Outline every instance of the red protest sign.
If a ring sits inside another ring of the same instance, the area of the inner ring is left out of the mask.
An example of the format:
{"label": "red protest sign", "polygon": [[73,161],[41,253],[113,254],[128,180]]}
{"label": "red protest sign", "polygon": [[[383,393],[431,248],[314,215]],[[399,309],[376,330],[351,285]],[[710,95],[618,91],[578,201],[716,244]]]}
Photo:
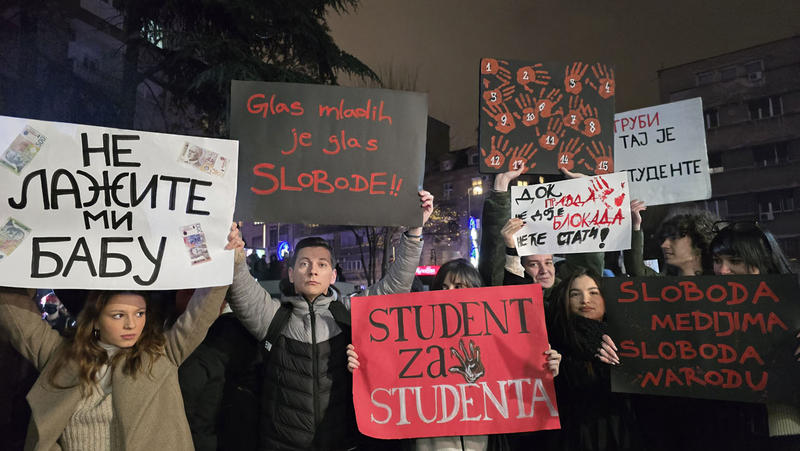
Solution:
{"label": "red protest sign", "polygon": [[508,433],[560,428],[552,376],[546,368],[544,352],[548,349],[540,285],[515,286],[435,291],[429,292],[352,298],[353,341],[361,366],[354,373],[354,403],[359,430],[366,435],[384,439]]}

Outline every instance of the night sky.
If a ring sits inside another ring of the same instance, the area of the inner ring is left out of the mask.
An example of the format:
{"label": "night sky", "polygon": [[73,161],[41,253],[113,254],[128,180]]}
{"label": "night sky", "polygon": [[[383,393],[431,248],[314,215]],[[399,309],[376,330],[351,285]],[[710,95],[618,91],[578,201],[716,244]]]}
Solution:
{"label": "night sky", "polygon": [[[429,114],[451,125],[451,149],[475,145],[477,137],[478,63],[481,57],[490,56],[535,61],[595,60],[615,64],[617,83],[616,112],[659,104],[657,70],[800,34],[800,0],[675,0],[667,2],[616,0],[608,2],[577,0],[570,1],[472,0],[362,0],[356,12],[342,16],[332,13],[328,18],[337,44],[382,75],[391,71],[396,78],[416,77],[416,90],[429,93]],[[343,78],[341,84],[352,84]]]}

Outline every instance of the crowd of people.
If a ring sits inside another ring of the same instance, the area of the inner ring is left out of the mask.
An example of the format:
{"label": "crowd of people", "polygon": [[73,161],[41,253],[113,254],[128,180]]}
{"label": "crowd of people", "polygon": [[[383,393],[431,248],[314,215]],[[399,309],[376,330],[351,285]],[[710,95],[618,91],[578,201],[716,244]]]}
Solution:
{"label": "crowd of people", "polygon": [[[556,449],[563,450],[800,449],[800,413],[796,406],[715,401],[613,393],[610,388],[610,368],[623,363],[606,325],[607,315],[600,280],[605,268],[603,253],[568,254],[557,272],[553,254],[517,256],[513,236],[523,225],[522,219],[510,217],[509,184],[526,169],[498,174],[484,205],[480,267],[474,268],[464,259],[442,264],[430,290],[538,283],[543,289],[550,351],[530,359],[554,375],[561,429],[520,434],[446,437],[391,441],[377,440],[361,435],[356,428],[352,392],[352,371],[366,371],[351,343],[350,304],[352,296],[410,292],[422,250],[423,228],[411,227],[400,236],[396,258],[380,281],[358,293],[340,293],[334,285],[338,271],[334,249],[322,237],[300,239],[288,260],[279,298],[273,297],[258,283],[245,257],[244,244],[234,223],[225,249],[235,252],[232,285],[198,290],[183,296],[187,306],[178,301],[173,321],[165,321],[163,306],[147,291],[86,291],[73,326],[58,332],[42,319],[33,289],[0,288],[0,333],[39,373],[35,384],[30,377],[13,382],[33,384],[26,398],[31,411],[24,449],[101,450],[259,449],[314,450],[380,449],[457,450]],[[787,274],[791,268],[772,235],[754,222],[721,223],[704,211],[677,211],[664,220],[657,233],[666,267],[658,274],[643,263],[642,201],[631,201],[632,247],[624,253],[625,272],[631,276],[761,274]],[[433,211],[433,195],[419,191],[423,226]],[[12,415],[14,422],[26,413],[20,408]]]}

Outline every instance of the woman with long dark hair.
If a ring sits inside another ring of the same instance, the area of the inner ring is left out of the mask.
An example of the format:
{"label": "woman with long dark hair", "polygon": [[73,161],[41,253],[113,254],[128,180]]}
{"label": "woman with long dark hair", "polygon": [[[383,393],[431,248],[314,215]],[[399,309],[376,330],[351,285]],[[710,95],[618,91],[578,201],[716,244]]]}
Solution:
{"label": "woman with long dark hair", "polygon": [[[764,229],[756,221],[722,222],[715,223],[716,234],[710,245],[710,251],[712,255],[714,274],[721,275],[792,274],[790,265],[772,233]],[[800,449],[800,410],[796,406],[768,403],[766,407],[766,413],[769,442],[769,448],[777,450],[788,449]],[[745,415],[749,423],[758,425],[764,414],[759,405],[751,405],[741,411],[740,416]],[[799,347],[794,355],[800,353]]]}
{"label": "woman with long dark hair", "polygon": [[610,392],[610,365],[619,364],[615,345],[607,333],[605,302],[598,277],[580,266],[557,286],[551,296],[548,317],[548,333],[552,346],[563,353],[560,375],[555,381],[561,425],[561,430],[554,433],[550,449],[591,451],[596,450],[632,450],[639,449],[640,444],[632,408],[627,396]]}

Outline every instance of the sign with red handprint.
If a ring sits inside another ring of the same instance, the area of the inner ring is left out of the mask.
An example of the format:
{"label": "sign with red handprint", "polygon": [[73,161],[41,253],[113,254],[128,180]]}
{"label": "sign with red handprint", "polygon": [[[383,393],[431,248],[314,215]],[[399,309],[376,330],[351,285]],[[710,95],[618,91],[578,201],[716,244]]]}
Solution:
{"label": "sign with red handprint", "polygon": [[367,436],[385,439],[511,433],[560,428],[552,376],[547,368],[545,351],[549,348],[545,325],[541,286],[530,285],[449,290],[352,298],[352,311],[353,343],[360,365],[353,373],[353,395],[358,429]]}
{"label": "sign with red handprint", "polygon": [[[610,171],[598,167],[613,167],[613,135],[612,131],[614,109],[615,81],[614,68],[606,64],[571,61],[567,63],[513,61],[494,58],[482,58],[480,69],[479,143],[483,155],[480,171],[486,173],[504,172],[508,166],[501,163],[509,160],[510,150],[519,150],[528,145],[532,147],[529,172],[556,174],[561,167],[588,174],[602,174]],[[591,151],[600,148],[608,150],[607,162],[599,166]],[[501,134],[508,145],[505,152],[491,145]],[[560,145],[574,140],[568,151],[557,153]]]}
{"label": "sign with red handprint", "polygon": [[626,173],[611,173],[614,168],[608,156],[610,149],[601,143],[593,142],[589,144],[589,149],[575,137],[567,141],[562,141],[559,147],[559,158],[566,163],[563,167],[570,169],[576,154],[586,151],[594,161],[596,171],[607,174],[590,177],[583,177],[545,184],[511,187],[511,216],[525,220],[523,228],[514,235],[517,252],[521,255],[573,253],[623,250],[630,248],[631,231],[630,214],[630,200]]}
{"label": "sign with red handprint", "polygon": [[631,197],[645,201],[647,205],[659,205],[707,199],[712,195],[705,135],[705,125],[701,97],[616,114],[614,123],[615,147],[613,158],[615,170],[629,172]]}

